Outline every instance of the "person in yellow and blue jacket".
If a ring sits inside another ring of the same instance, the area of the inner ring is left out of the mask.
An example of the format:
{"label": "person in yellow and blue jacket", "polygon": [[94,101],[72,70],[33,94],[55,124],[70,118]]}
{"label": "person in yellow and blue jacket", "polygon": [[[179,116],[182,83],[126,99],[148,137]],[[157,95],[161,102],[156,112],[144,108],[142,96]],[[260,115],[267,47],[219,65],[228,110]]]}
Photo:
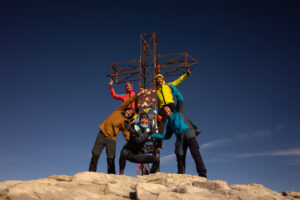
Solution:
{"label": "person in yellow and blue jacket", "polygon": [[[175,106],[171,89],[168,84],[165,83],[164,78],[162,74],[159,74],[155,76],[156,81],[157,93],[159,108],[160,110],[164,105],[168,105],[171,104],[173,105],[169,105],[173,108],[175,108]],[[171,83],[175,86],[179,85],[183,80],[184,80],[192,74],[189,71],[181,76],[176,80]]]}
{"label": "person in yellow and blue jacket", "polygon": [[[175,104],[173,98],[172,91],[169,85],[169,84],[173,84],[175,86],[179,85],[181,82],[191,75],[191,73],[189,70],[188,72],[182,75],[176,80],[168,84],[165,83],[163,75],[161,74],[156,75],[155,79],[156,79],[157,96],[158,100],[158,114],[163,117],[159,120],[158,121],[158,132],[163,134],[166,122],[166,117],[164,116],[162,108],[166,105],[168,105],[172,111],[175,109]],[[200,132],[195,125],[191,122],[190,122],[193,126],[196,131],[197,131],[197,136]]]}
{"label": "person in yellow and blue jacket", "polygon": [[187,149],[189,147],[192,156],[195,162],[197,171],[199,176],[206,177],[207,170],[206,169],[199,150],[199,145],[197,141],[196,136],[195,130],[189,119],[183,114],[183,97],[176,87],[171,83],[170,87],[177,99],[177,103],[176,107],[173,111],[169,105],[164,105],[162,109],[163,109],[164,114],[168,119],[168,121],[165,135],[161,134],[154,134],[150,137],[157,139],[168,139],[175,133],[176,137],[177,137],[175,145],[175,152],[177,160],[178,174],[185,174],[185,164]]}

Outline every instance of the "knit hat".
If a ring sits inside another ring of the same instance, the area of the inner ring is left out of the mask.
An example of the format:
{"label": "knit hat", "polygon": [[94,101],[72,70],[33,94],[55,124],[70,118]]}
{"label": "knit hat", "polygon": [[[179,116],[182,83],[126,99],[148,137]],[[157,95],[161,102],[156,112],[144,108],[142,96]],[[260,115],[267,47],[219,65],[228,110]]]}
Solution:
{"label": "knit hat", "polygon": [[162,77],[160,78],[164,79],[164,76],[161,74],[157,74],[155,77],[156,80],[158,77]]}
{"label": "knit hat", "polygon": [[149,119],[149,117],[148,113],[144,112],[142,112],[139,117],[141,120],[141,118],[145,118]]}

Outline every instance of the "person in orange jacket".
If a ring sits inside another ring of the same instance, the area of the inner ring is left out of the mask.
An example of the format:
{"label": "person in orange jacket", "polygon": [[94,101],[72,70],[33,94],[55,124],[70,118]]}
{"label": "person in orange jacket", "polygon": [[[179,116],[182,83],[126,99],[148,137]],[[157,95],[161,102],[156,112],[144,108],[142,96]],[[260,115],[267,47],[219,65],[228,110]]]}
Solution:
{"label": "person in orange jacket", "polygon": [[[111,80],[110,80],[109,84],[110,90],[110,94],[111,92],[112,97],[118,100],[122,100],[124,102],[128,99],[135,95],[135,93],[133,91],[133,84],[130,82],[126,82],[125,84],[126,94],[120,95],[116,93],[113,87],[113,82],[115,81]],[[134,107],[132,108],[136,109],[136,102],[134,101],[127,107]]]}
{"label": "person in orange jacket", "polygon": [[97,172],[97,166],[99,158],[104,148],[106,147],[107,161],[107,165],[108,167],[107,172],[111,174],[115,174],[115,162],[116,143],[116,139],[117,135],[120,130],[122,131],[125,138],[128,142],[130,136],[130,132],[126,129],[125,125],[125,121],[130,121],[136,111],[133,108],[128,106],[137,99],[137,97],[144,93],[144,89],[141,92],[133,96],[124,102],[99,126],[100,131],[99,132],[92,150],[92,156],[89,167],[89,171]]}

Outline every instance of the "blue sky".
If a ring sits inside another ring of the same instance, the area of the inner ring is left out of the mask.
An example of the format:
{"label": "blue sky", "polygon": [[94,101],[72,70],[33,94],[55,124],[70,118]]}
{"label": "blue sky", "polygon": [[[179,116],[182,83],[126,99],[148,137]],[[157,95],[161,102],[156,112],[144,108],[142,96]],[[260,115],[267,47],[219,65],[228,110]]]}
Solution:
{"label": "blue sky", "polygon": [[[0,1],[0,159],[0,181],[16,179],[21,180],[35,179],[56,174],[72,175],[88,169],[91,150],[98,132],[98,126],[121,103],[111,98],[108,88],[108,80],[105,76],[109,71],[109,64],[137,58],[139,51],[139,33],[156,32],[159,44],[159,54],[182,52],[186,51],[200,62],[192,70],[192,76],[177,87],[185,98],[185,114],[204,132],[197,138],[201,148],[201,152],[208,171],[209,180],[221,179],[233,184],[258,183],[280,192],[284,190],[299,190],[300,168],[300,96],[299,92],[300,62],[300,30],[299,26],[300,14],[300,1],[275,1],[175,1],[151,2],[127,1],[107,3],[92,1]],[[174,153],[175,137],[165,142],[165,147],[162,151],[161,172],[176,173],[177,169]],[[195,165],[190,155],[187,158],[187,174],[196,174]],[[116,164],[118,170],[118,159],[120,151],[125,142],[123,136],[118,134]],[[125,175],[136,176],[136,164],[127,163]],[[104,152],[99,161],[98,171],[106,173],[106,157]],[[114,85],[117,93],[123,93],[125,88],[121,85]],[[137,82],[133,88],[137,91]]]}

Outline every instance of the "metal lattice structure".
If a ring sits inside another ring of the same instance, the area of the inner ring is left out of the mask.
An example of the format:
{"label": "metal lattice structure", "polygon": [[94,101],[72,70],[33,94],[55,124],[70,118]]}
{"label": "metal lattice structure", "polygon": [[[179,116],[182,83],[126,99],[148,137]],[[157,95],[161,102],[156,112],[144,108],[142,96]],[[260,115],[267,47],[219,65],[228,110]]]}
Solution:
{"label": "metal lattice structure", "polygon": [[[142,88],[156,90],[155,77],[157,74],[161,74],[165,77],[172,76],[178,76],[190,71],[190,67],[197,64],[196,60],[186,52],[172,54],[158,55],[158,43],[157,38],[155,32],[151,33],[146,33],[140,34],[140,54],[138,59],[135,59],[112,64],[110,70],[110,74],[106,75],[115,81],[116,84],[120,84],[124,83],[128,81],[132,82],[139,81],[139,90]],[[152,125],[157,128],[157,97],[152,106],[153,112]],[[137,170],[137,175],[143,175],[149,171],[149,164],[139,164]],[[150,148],[155,148],[150,151],[145,150],[146,153],[151,153],[160,158],[160,150],[154,140]]]}
{"label": "metal lattice structure", "polygon": [[187,52],[161,55],[158,55],[158,45],[157,38],[155,33],[144,33],[140,35],[140,52],[139,59],[135,59],[112,64],[111,67],[109,77],[114,80],[115,84],[120,84],[124,83],[128,81],[132,82],[139,81],[139,88],[151,88],[155,87],[155,76],[159,73],[165,77],[170,76],[177,76],[189,71],[191,66],[197,64],[197,61],[191,56]]}

